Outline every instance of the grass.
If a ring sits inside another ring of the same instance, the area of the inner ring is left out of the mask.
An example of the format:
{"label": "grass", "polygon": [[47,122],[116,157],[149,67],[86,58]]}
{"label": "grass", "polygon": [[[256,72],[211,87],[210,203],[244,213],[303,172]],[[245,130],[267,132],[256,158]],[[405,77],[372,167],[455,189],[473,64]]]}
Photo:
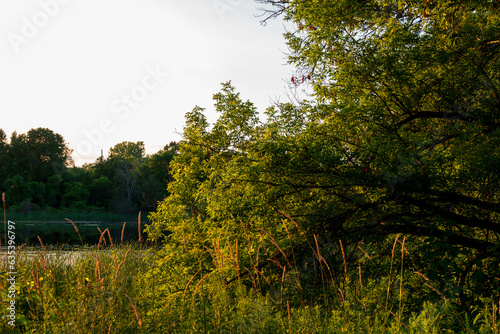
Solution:
{"label": "grass", "polygon": [[[97,247],[79,252],[77,258],[68,259],[67,253],[57,248],[47,246],[20,250],[17,256],[17,302],[16,307],[17,325],[13,330],[4,319],[0,327],[0,332],[25,333],[251,333],[447,333],[498,333],[498,306],[492,306],[479,312],[476,319],[471,320],[455,312],[453,304],[447,300],[423,304],[422,311],[402,319],[400,310],[392,311],[378,304],[376,300],[383,300],[387,290],[383,283],[361,277],[364,292],[360,295],[361,283],[347,280],[350,288],[345,288],[341,299],[334,298],[327,308],[324,303],[297,305],[287,298],[283,305],[271,294],[257,294],[240,279],[229,285],[224,284],[216,274],[200,274],[191,279],[183,291],[165,294],[164,283],[155,278],[155,269],[146,258],[154,255],[155,250],[141,252],[138,244],[116,245],[103,248],[103,242]],[[389,288],[390,292],[398,292],[397,305],[405,292],[398,288]],[[7,291],[5,271],[0,286],[2,293]]]}
{"label": "grass", "polygon": [[[413,273],[409,267],[409,239],[399,235],[391,242],[392,250],[386,258],[375,256],[374,251],[358,245],[355,249],[340,241],[328,249],[317,234],[308,239],[309,249],[300,251],[293,246],[294,236],[284,221],[285,234],[292,246],[286,250],[262,228],[260,234],[269,236],[268,243],[261,239],[262,245],[259,249],[278,254],[273,261],[265,261],[242,222],[246,245],[233,241],[223,242],[221,236],[211,241],[211,246],[197,252],[198,262],[193,263],[194,272],[176,262],[188,254],[185,243],[177,246],[186,252],[168,253],[175,248],[156,249],[134,242],[125,243],[115,238],[105,229],[98,233],[98,245],[82,247],[78,252],[68,253],[63,246],[47,246],[40,237],[37,246],[18,246],[16,256],[16,327],[11,327],[5,317],[0,324],[0,333],[499,333],[499,305],[493,303],[469,313],[460,312],[453,300],[433,292],[436,288],[431,280],[420,273]],[[417,284],[439,298],[423,302],[418,310],[410,310],[410,297],[413,285]],[[9,300],[6,262],[2,261],[0,285],[4,311]],[[308,274],[297,266],[308,251],[316,266],[314,272]],[[349,254],[365,258],[358,267],[349,261]],[[333,266],[332,250],[339,254],[338,269]],[[67,222],[77,236],[81,231],[77,226]],[[380,266],[380,258],[388,264]]]}
{"label": "grass", "polygon": [[[141,324],[134,313],[139,314],[136,306],[143,297],[144,292],[141,288],[141,276],[148,268],[143,259],[144,253],[139,251],[137,245],[111,247],[104,249],[89,249],[75,253],[70,258],[66,252],[54,247],[46,247],[41,250],[32,248],[21,251],[17,257],[17,275],[16,279],[17,297],[16,309],[17,325],[14,329],[4,320],[0,332],[7,333],[10,329],[14,333],[32,332],[37,333],[138,333],[141,329]],[[3,278],[0,285],[1,291],[8,291]]]}

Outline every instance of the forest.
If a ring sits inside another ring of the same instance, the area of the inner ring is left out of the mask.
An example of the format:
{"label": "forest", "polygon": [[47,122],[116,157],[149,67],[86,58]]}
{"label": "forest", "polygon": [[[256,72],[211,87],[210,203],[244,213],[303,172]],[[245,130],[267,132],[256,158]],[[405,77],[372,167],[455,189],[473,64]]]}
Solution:
{"label": "forest", "polygon": [[[209,124],[204,107],[196,106],[186,114],[181,140],[146,158],[141,143],[121,143],[110,150],[109,158],[79,169],[66,168],[70,159],[61,137],[42,128],[4,141],[2,150],[18,165],[1,167],[8,198],[11,185],[27,192],[16,199],[41,207],[100,207],[111,210],[152,208],[147,229],[150,247],[139,242],[121,245],[103,232],[98,246],[69,266],[62,255],[48,262],[45,247],[35,262],[19,258],[24,280],[19,288],[18,331],[56,333],[499,333],[500,303],[500,52],[500,4],[489,0],[454,1],[446,0],[398,1],[374,0],[340,1],[255,0],[262,6],[262,22],[281,16],[294,27],[283,34],[289,48],[287,59],[297,70],[287,81],[292,90],[313,91],[306,99],[270,105],[262,116],[251,101],[244,101],[230,80],[212,97],[219,119]],[[41,134],[54,137],[54,156],[34,149]]]}
{"label": "forest", "polygon": [[155,210],[158,202],[167,196],[167,187],[170,177],[168,165],[176,153],[177,144],[173,141],[157,153],[146,156],[144,142],[123,142],[117,144],[108,151],[108,158],[99,157],[94,163],[75,168],[71,155],[71,150],[62,136],[46,128],[35,128],[24,134],[12,133],[10,140],[2,129],[0,129],[0,183],[2,192],[6,194],[6,203],[10,213],[21,219],[27,216],[38,218],[44,213],[46,217],[58,217],[65,213],[108,213],[121,216],[142,211],[149,212]]}

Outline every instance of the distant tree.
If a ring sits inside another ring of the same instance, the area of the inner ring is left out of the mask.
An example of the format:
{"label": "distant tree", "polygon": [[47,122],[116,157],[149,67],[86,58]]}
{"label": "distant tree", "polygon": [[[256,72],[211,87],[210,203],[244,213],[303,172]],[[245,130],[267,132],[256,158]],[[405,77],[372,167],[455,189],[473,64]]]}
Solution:
{"label": "distant tree", "polygon": [[68,166],[73,165],[73,161],[71,157],[71,151],[61,135],[55,133],[51,130],[46,128],[38,128],[29,130],[26,137],[26,143],[33,159],[33,169],[34,174],[33,179],[39,181],[46,182],[48,178],[64,168]]}
{"label": "distant tree", "polygon": [[161,150],[156,153],[149,156],[144,160],[140,167],[140,180],[139,199],[142,210],[147,211],[155,210],[159,201],[163,200],[167,195],[168,191],[167,190],[168,184],[171,180],[169,168],[170,163],[178,152],[178,144],[175,142],[171,142]]}
{"label": "distant tree", "polygon": [[31,181],[28,185],[30,193],[30,195],[31,203],[39,208],[42,208],[46,206],[45,197],[46,199],[46,184],[41,182]]}
{"label": "distant tree", "polygon": [[119,143],[112,147],[109,151],[108,159],[113,160],[140,160],[144,158],[145,154],[145,147],[144,142],[140,141],[135,143],[133,142],[124,141],[124,142]]}
{"label": "distant tree", "polygon": [[46,128],[31,129],[27,134],[18,135],[15,131],[12,135],[8,147],[8,158],[6,163],[9,176],[20,175],[28,181],[46,182],[50,176],[60,173],[68,166],[72,165],[71,151],[61,135],[55,133],[51,130]]}
{"label": "distant tree", "polygon": [[55,208],[59,208],[61,203],[62,191],[62,176],[58,175],[54,175],[49,177],[46,185],[46,190],[45,203],[50,207]]}
{"label": "distant tree", "polygon": [[6,196],[6,200],[8,207],[18,205],[25,201],[30,200],[31,196],[31,192],[28,184],[21,175],[16,175],[7,179],[3,184],[3,189],[5,189]]}
{"label": "distant tree", "polygon": [[6,162],[7,166],[8,173],[8,177],[12,177],[16,175],[22,176],[24,180],[31,181],[33,178],[33,160],[27,144],[26,145],[27,140],[25,134],[18,135],[16,131],[11,134],[8,150],[8,158]]}
{"label": "distant tree", "polygon": [[71,183],[64,183],[64,192],[62,196],[62,207],[70,209],[74,209],[78,210],[82,209],[86,209],[90,193],[84,186],[83,182],[75,182]]}
{"label": "distant tree", "polygon": [[137,142],[122,142],[117,144],[109,150],[109,154],[106,163],[107,169],[111,168],[113,175],[113,180],[116,181],[114,200],[116,210],[123,212],[130,211],[135,208],[136,203],[134,201],[135,195],[138,194],[139,184],[139,176],[140,166],[145,157],[145,149],[144,142],[141,141]]}
{"label": "distant tree", "polygon": [[112,181],[104,175],[100,177],[92,180],[89,188],[90,192],[89,204],[92,205],[105,208],[108,208],[112,198]]}

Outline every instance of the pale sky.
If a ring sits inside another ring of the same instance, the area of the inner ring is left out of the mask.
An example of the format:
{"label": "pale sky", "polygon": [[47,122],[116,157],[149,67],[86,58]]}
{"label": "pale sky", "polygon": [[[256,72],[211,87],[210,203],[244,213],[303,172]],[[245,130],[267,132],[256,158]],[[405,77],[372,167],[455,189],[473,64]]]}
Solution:
{"label": "pale sky", "polygon": [[260,23],[258,4],[250,0],[25,0],[20,1],[1,1],[0,6],[0,101],[1,117],[0,126],[10,139],[11,132],[25,133],[32,128],[46,127],[62,135],[73,151],[73,157],[77,165],[94,162],[103,149],[106,157],[109,148],[122,141],[145,141],[147,154],[155,153],[172,140],[180,140],[184,122],[184,114],[198,105],[207,109],[207,115],[210,122],[217,120],[213,105],[212,95],[220,91],[221,83],[230,80],[243,99],[253,101],[261,114],[274,100],[287,101],[288,82],[293,70],[286,63],[286,47],[283,36],[283,21],[271,21],[264,27]]}

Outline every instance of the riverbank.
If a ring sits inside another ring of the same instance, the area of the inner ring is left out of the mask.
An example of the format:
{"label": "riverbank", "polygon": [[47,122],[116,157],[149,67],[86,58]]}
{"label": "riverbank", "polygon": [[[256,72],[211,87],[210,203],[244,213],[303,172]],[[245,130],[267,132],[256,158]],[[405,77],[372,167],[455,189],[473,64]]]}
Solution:
{"label": "riverbank", "polygon": [[[106,236],[104,243],[115,243],[120,244],[135,241],[144,241],[147,237],[144,230],[147,225],[149,225],[149,220],[141,218],[140,223],[137,217],[130,219],[123,221],[117,222],[102,220],[72,220],[67,219],[55,220],[22,220],[10,219],[8,220],[14,222],[17,244],[40,245],[39,237],[44,244],[59,245],[97,245],[101,239],[101,235]],[[1,245],[6,245],[5,241],[6,235],[1,227],[0,240]]]}
{"label": "riverbank", "polygon": [[[36,210],[26,212],[22,212],[15,210],[8,209],[6,212],[6,219],[13,221],[63,221],[67,218],[76,221],[103,221],[117,223],[117,222],[132,221],[137,220],[138,212],[127,214],[119,214],[96,209],[80,211],[78,210],[56,210],[52,209]],[[140,218],[146,220],[149,213],[143,211]]]}

